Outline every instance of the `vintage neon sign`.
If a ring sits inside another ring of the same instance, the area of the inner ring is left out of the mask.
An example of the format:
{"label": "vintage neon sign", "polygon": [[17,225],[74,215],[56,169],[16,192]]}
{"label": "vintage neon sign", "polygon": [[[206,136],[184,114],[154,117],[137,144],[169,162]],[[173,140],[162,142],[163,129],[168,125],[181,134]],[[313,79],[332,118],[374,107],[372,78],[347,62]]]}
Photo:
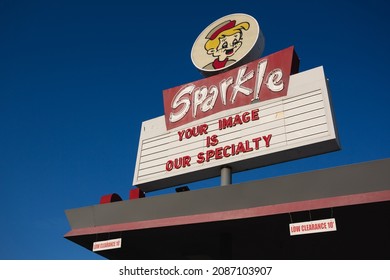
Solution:
{"label": "vintage neon sign", "polygon": [[339,146],[332,115],[332,110],[328,95],[328,88],[322,66],[302,73],[298,73],[299,61],[293,46],[261,58],[264,45],[264,39],[256,21],[252,17],[241,14],[234,14],[222,18],[212,24],[201,33],[195,42],[191,54],[192,62],[206,78],[168,89],[163,91],[164,115],[144,122],[141,129],[139,146],[133,184],[146,192],[219,176],[221,166],[229,166],[234,173],[281,162],[328,152],[338,150]]}

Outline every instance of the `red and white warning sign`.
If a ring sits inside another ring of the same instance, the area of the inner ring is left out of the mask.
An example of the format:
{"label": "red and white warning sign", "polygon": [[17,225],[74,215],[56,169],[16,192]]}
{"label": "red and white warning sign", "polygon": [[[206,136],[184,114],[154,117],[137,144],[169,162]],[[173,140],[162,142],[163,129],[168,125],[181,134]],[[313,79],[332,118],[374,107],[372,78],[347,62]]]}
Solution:
{"label": "red and white warning sign", "polygon": [[101,251],[105,250],[121,248],[122,240],[121,238],[116,238],[118,239],[113,239],[101,241],[94,242],[93,245],[93,251]]}
{"label": "red and white warning sign", "polygon": [[308,234],[326,232],[333,231],[337,231],[335,219],[331,218],[332,219],[326,219],[310,221],[297,223],[292,223],[289,225],[290,229],[290,234],[291,236],[296,235]]}

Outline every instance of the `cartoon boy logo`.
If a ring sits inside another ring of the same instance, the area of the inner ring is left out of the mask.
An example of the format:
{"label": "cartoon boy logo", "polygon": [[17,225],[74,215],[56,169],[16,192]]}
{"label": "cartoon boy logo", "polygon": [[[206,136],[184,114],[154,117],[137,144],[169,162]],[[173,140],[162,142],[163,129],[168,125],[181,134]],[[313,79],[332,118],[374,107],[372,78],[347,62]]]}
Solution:
{"label": "cartoon boy logo", "polygon": [[236,62],[237,60],[231,59],[238,50],[242,46],[243,34],[243,30],[248,30],[251,25],[247,22],[242,22],[236,25],[236,20],[227,20],[216,26],[207,34],[206,38],[207,40],[204,47],[208,55],[215,57],[214,61],[204,66],[203,69],[208,70],[215,70],[224,68]]}

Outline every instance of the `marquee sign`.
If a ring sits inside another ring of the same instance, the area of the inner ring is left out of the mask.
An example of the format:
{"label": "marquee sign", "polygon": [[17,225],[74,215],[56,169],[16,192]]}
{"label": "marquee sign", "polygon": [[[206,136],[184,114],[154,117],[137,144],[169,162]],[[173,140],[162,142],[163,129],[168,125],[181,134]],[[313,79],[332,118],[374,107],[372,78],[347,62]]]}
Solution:
{"label": "marquee sign", "polygon": [[133,184],[146,192],[170,187],[219,176],[221,166],[230,166],[233,172],[238,172],[281,162],[338,150],[340,149],[334,124],[327,84],[322,66],[290,76],[287,95],[218,112],[183,126],[168,130],[163,116],[142,123],[141,133]]}

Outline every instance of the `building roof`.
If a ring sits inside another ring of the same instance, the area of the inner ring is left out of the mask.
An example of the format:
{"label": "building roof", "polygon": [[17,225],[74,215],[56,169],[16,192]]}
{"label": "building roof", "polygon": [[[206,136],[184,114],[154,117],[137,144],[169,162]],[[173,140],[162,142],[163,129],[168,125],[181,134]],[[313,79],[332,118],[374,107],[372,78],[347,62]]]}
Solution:
{"label": "building roof", "polygon": [[[350,250],[338,255],[347,258],[380,258],[382,253],[390,250],[390,242],[382,244],[386,238],[380,239],[381,234],[390,235],[390,222],[387,215],[390,209],[390,159],[379,160],[249,182],[143,198],[96,205],[66,210],[66,215],[72,229],[64,237],[92,251],[92,242],[122,237],[122,248],[96,252],[110,259],[148,259],[221,258],[246,259],[273,256],[273,258],[327,257],[343,243]],[[289,223],[326,218],[335,217],[339,226],[336,233],[315,234],[303,237],[305,254],[292,253],[292,249],[302,237],[293,237],[289,235]],[[358,222],[363,217],[370,223],[380,223],[382,229],[365,236],[373,242],[381,242],[381,246],[370,246],[357,255],[353,248],[361,248],[361,243],[356,244],[352,235],[359,239],[366,230],[357,230],[364,225]],[[329,252],[325,255],[310,254],[308,241],[316,238],[320,248],[328,248]],[[266,251],[256,248],[251,246],[260,246]],[[250,240],[250,245],[243,245]],[[329,244],[333,240],[333,247]]]}

